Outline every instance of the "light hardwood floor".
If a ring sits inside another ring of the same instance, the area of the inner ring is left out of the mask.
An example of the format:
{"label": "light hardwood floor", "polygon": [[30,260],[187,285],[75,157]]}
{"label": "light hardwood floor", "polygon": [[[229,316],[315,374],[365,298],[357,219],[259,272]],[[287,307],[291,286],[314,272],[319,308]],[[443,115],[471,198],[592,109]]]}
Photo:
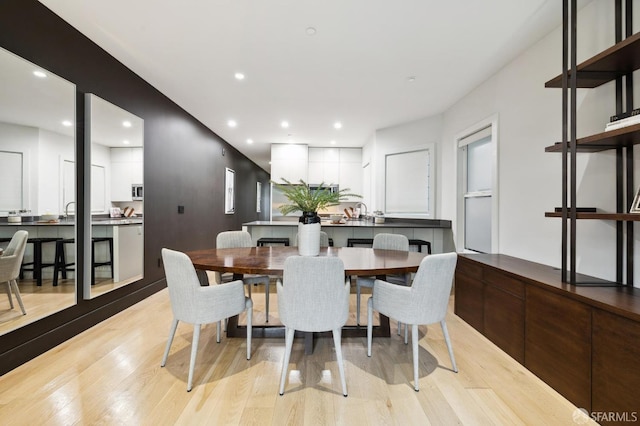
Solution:
{"label": "light hardwood floor", "polygon": [[[168,293],[165,289],[16,369],[0,377],[0,425],[21,425],[121,424],[130,425],[220,425],[333,425],[429,425],[573,425],[574,406],[449,311],[447,320],[460,373],[453,373],[439,325],[420,327],[420,392],[414,392],[411,383],[413,378],[411,345],[405,346],[399,336],[374,339],[373,357],[366,357],[366,338],[342,338],[349,397],[342,397],[332,338],[318,339],[314,353],[305,357],[302,341],[295,341],[284,397],[277,394],[284,348],[284,339],[254,339],[251,361],[245,359],[245,339],[223,337],[220,344],[215,344],[215,324],[204,326],[201,335],[192,393],[186,392],[192,326],[180,323],[165,369],[160,364],[172,317]],[[262,311],[263,295],[253,292],[257,321]],[[271,310],[277,318],[277,297],[271,293]],[[355,296],[351,297],[351,312],[355,312]]]}

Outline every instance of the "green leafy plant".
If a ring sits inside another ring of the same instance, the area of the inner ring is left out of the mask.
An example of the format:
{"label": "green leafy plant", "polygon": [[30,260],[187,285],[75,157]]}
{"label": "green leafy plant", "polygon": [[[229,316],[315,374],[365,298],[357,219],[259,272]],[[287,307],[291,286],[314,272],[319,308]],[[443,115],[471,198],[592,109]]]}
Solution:
{"label": "green leafy plant", "polygon": [[324,182],[319,185],[318,189],[311,191],[308,184],[301,179],[299,183],[295,184],[283,178],[280,179],[286,183],[284,184],[271,181],[277,187],[290,202],[279,207],[280,212],[284,215],[297,211],[306,212],[313,212],[333,206],[339,205],[341,201],[347,201],[348,198],[353,197],[362,198],[361,195],[349,193],[349,188],[342,189],[337,192],[332,192]]}

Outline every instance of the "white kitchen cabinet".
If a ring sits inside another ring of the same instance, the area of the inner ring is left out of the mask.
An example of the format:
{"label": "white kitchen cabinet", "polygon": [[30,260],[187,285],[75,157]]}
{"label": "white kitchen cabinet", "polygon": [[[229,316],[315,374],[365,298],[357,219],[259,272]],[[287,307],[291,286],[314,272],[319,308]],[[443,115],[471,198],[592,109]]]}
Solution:
{"label": "white kitchen cabinet", "polygon": [[[358,148],[340,148],[339,181],[340,189],[344,189],[348,188],[350,193],[353,193],[363,195],[363,186],[362,182],[363,178],[362,163],[362,150]],[[352,201],[361,201],[361,198],[354,197],[348,199]]]}
{"label": "white kitchen cabinet", "polygon": [[332,184],[339,185],[339,168],[339,150],[336,148],[309,148],[308,183],[314,185],[324,183],[328,185]]}
{"label": "white kitchen cabinet", "polygon": [[111,148],[111,201],[132,201],[132,184],[143,184],[143,164],[142,160],[143,156],[143,148]]}
{"label": "white kitchen cabinet", "polygon": [[281,182],[285,179],[296,184],[300,180],[308,181],[308,165],[309,161],[308,146],[299,144],[271,144],[271,179],[276,182]]}
{"label": "white kitchen cabinet", "polygon": [[114,282],[129,280],[143,275],[143,260],[144,246],[143,225],[125,225],[123,226],[113,226],[114,272]]}

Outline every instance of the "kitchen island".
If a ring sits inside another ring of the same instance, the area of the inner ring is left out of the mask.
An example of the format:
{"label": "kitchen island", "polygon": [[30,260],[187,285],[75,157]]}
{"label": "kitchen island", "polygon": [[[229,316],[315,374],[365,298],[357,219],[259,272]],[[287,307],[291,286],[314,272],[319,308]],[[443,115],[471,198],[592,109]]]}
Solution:
{"label": "kitchen island", "polygon": [[[343,220],[338,225],[325,220],[321,221],[321,228],[333,241],[334,247],[347,247],[347,239],[373,239],[376,234],[383,233],[404,234],[410,239],[424,240],[431,243],[432,253],[439,253],[455,251],[451,226],[451,221],[447,220],[413,219],[387,218],[384,223],[379,224],[369,220]],[[291,220],[266,221],[254,221],[243,224],[243,229],[251,234],[255,246],[260,238],[288,238],[291,245],[295,243],[298,225],[297,217],[291,217]]]}
{"label": "kitchen island", "polygon": [[[127,280],[137,276],[142,276],[143,264],[142,260],[143,252],[143,218],[124,218],[120,219],[102,218],[93,218],[92,223],[92,238],[113,238],[113,281],[117,282]],[[15,223],[0,222],[0,238],[9,239],[18,230],[26,230],[29,234],[29,238],[56,238],[71,239],[75,238],[75,220],[63,220],[52,222],[39,221]],[[55,256],[55,244],[42,244],[42,262],[47,263],[52,263]],[[95,256],[97,261],[102,260],[108,260],[109,256],[108,244],[97,244]],[[97,268],[96,277],[105,278],[112,276],[109,265]],[[24,262],[34,262],[33,245],[28,243]],[[42,270],[43,278],[51,279],[53,275],[53,268],[49,267]],[[71,251],[67,253],[66,262],[75,262],[75,252]]]}

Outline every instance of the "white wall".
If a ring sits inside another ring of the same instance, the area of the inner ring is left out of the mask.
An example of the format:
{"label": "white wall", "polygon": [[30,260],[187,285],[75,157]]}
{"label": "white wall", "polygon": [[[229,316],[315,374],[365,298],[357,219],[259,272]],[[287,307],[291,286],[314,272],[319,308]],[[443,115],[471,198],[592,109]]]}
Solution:
{"label": "white wall", "polygon": [[[543,213],[561,205],[561,154],[545,152],[543,148],[561,140],[561,89],[544,88],[544,83],[562,72],[562,47],[561,28],[557,28],[442,114],[378,131],[363,152],[363,162],[370,151],[374,168],[374,202],[380,202],[384,189],[384,153],[399,146],[407,147],[428,142],[437,142],[437,218],[453,220],[455,234],[457,227],[457,159],[456,136],[476,123],[497,115],[499,126],[498,142],[499,252],[552,266],[561,266],[561,219],[545,218]],[[615,223],[607,221],[578,221],[578,272],[608,279],[615,279]],[[578,206],[595,206],[604,211],[615,211],[615,158],[613,152],[593,154],[579,154],[578,183]],[[614,44],[613,7],[612,2],[591,2],[578,14],[578,63]],[[614,82],[595,89],[580,89],[578,93],[578,137],[602,131],[609,118],[615,111]],[[636,271],[636,276],[640,276],[640,244],[636,243]],[[636,155],[636,188],[640,180],[640,156]],[[635,99],[640,99],[640,83],[635,75]],[[637,9],[634,18],[634,29],[639,27]],[[636,233],[636,239],[640,239],[640,228]]]}

